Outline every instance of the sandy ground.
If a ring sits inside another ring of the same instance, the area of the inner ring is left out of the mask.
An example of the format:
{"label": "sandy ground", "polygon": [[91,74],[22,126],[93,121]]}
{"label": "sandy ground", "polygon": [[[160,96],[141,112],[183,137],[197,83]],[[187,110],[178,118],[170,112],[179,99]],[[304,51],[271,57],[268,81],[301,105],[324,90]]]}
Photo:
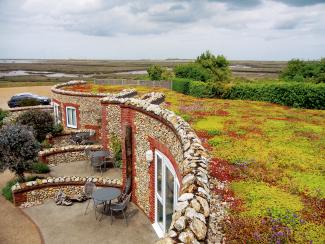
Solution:
{"label": "sandy ground", "polygon": [[[14,244],[18,243],[23,244],[38,244],[42,243],[40,235],[36,226],[24,213],[24,212],[17,208],[11,203],[5,199],[4,199],[2,195],[0,197],[0,244]],[[2,188],[6,183],[8,181],[14,177],[9,171],[5,171],[4,173],[0,173],[0,188]]]}
{"label": "sandy ground", "polygon": [[87,202],[81,203],[76,203],[71,206],[58,206],[51,200],[48,201],[42,205],[24,209],[24,211],[40,226],[46,244],[78,244],[101,243],[119,244],[140,243],[144,244],[155,243],[158,238],[149,220],[142,211],[137,208],[134,204],[130,204],[126,212],[128,219],[128,226],[124,223],[123,215],[116,216],[111,225],[111,219],[109,215],[104,215],[101,219],[101,221],[96,220],[93,207],[90,204],[86,216],[84,213],[86,208]]}
{"label": "sandy ground", "polygon": [[26,93],[26,92],[50,97],[51,95],[51,86],[32,86],[30,87],[14,87],[4,88],[0,88],[0,108],[7,109],[8,109],[8,105],[7,104],[8,100],[14,95],[18,93]]}

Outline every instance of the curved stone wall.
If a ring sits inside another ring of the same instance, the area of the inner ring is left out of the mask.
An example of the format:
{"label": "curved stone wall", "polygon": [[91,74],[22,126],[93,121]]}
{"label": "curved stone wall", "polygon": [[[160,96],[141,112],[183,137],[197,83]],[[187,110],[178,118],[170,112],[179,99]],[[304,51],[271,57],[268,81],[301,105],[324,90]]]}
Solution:
{"label": "curved stone wall", "polygon": [[[209,188],[208,167],[209,157],[200,140],[191,128],[188,123],[174,113],[161,107],[142,100],[130,98],[120,99],[109,97],[101,99],[104,113],[103,122],[103,147],[108,146],[110,142],[110,138],[111,134],[121,135],[121,141],[125,134],[125,125],[132,127],[133,151],[133,200],[148,216],[152,222],[155,213],[153,196],[154,186],[154,165],[152,164],[148,168],[145,159],[145,154],[146,150],[151,149],[162,151],[170,160],[174,167],[181,185],[180,194],[171,225],[166,237],[159,242],[164,243],[195,243],[206,240],[207,232],[208,219],[210,211],[209,203],[210,195]],[[115,115],[109,114],[113,107]],[[120,123],[119,127],[113,126]]]}
{"label": "curved stone wall", "polygon": [[122,188],[122,182],[118,179],[112,179],[104,177],[89,177],[67,176],[64,177],[49,177],[45,179],[39,179],[34,181],[30,181],[25,183],[16,183],[12,188],[14,203],[16,206],[27,205],[31,205],[43,203],[47,199],[54,199],[55,195],[61,190],[68,196],[71,197],[80,193],[83,191],[83,187],[87,181],[93,182],[99,187],[115,187]]}
{"label": "curved stone wall", "polygon": [[51,90],[53,94],[53,102],[59,105],[59,109],[61,114],[62,122],[63,125],[66,130],[74,130],[76,129],[66,127],[66,107],[69,106],[76,108],[77,118],[77,129],[92,129],[96,130],[98,137],[100,137],[100,131],[101,119],[102,117],[101,112],[100,99],[104,97],[111,96],[115,96],[120,98],[127,97],[131,97],[136,95],[138,93],[132,89],[126,89],[117,94],[103,93],[78,92],[76,91],[64,90],[64,87],[86,84],[86,81],[69,81],[71,82],[56,84],[58,85],[53,86]]}
{"label": "curved stone wall", "polygon": [[66,146],[60,147],[55,147],[47,149],[40,151],[38,155],[41,162],[53,165],[55,165],[63,163],[71,163],[71,162],[87,160],[88,158],[85,153],[86,148],[87,149],[91,149],[92,151],[101,150],[103,146],[99,145],[70,145]]}

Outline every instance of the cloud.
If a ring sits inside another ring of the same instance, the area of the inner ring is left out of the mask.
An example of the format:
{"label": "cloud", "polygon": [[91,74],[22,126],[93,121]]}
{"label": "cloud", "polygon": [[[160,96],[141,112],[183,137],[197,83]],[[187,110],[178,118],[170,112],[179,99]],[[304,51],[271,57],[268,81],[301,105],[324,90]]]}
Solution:
{"label": "cloud", "polygon": [[[296,38],[288,48],[290,50],[304,42],[310,41],[320,54],[325,52],[320,50],[320,44],[325,38],[325,6],[324,1],[280,0],[249,0],[245,1],[233,0],[130,0],[14,0],[0,0],[0,52],[15,53],[24,48],[17,44],[19,39],[29,40],[29,48],[39,54],[37,46],[53,45],[52,50],[59,48],[53,44],[45,41],[59,42],[61,38],[68,45],[72,45],[71,49],[75,55],[80,41],[80,52],[83,53],[87,50],[93,50],[89,45],[100,45],[106,50],[108,44],[115,48],[112,52],[119,50],[119,44],[124,43],[134,49],[123,48],[133,53],[128,55],[145,55],[146,51],[162,56],[173,57],[197,55],[201,51],[209,49],[221,52],[228,52],[234,55],[249,55],[248,46],[256,56],[255,47],[264,47],[269,49],[269,42],[280,46],[282,41],[286,46],[289,40]],[[72,52],[64,46],[60,46],[61,51]],[[144,52],[138,51],[142,41],[144,46]],[[312,41],[306,38],[312,36]],[[101,55],[96,48],[97,55]],[[231,48],[231,44],[237,46]]]}

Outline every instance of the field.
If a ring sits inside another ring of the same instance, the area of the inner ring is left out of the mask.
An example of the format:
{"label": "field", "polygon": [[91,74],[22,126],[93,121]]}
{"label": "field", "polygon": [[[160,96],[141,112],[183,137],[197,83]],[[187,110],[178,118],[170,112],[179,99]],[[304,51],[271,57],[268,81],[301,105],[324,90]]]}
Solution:
{"label": "field", "polygon": [[[306,243],[311,240],[315,243],[324,243],[325,237],[325,111],[317,110],[296,109],[263,102],[242,101],[238,100],[200,99],[157,88],[156,91],[163,91],[166,95],[166,107],[174,111],[188,121],[194,128],[213,158],[210,169],[210,175],[228,183],[228,188],[219,192],[230,204],[230,221],[226,227],[228,241],[236,243],[245,241],[267,243],[279,240],[291,242]],[[95,91],[116,92],[123,87],[115,87],[87,85],[77,87],[79,91]],[[137,87],[141,94],[153,90],[149,88]]]}
{"label": "field", "polygon": [[[11,86],[19,86],[24,83],[31,84],[37,82],[41,85],[47,82],[55,83],[68,81],[72,79],[77,79],[92,80],[96,78],[143,78],[143,75],[131,74],[127,73],[130,71],[144,71],[152,64],[158,64],[165,67],[171,68],[178,64],[192,61],[194,60],[185,60],[177,59],[175,60],[119,60],[45,60],[35,61],[28,63],[23,63],[15,61],[15,63],[10,62],[6,63],[0,63],[0,87]],[[231,61],[231,67],[234,76],[238,76],[248,78],[277,78],[279,73],[286,64],[286,62],[264,61]],[[28,71],[37,72],[22,76],[14,75],[1,77],[1,72],[7,72],[9,71]],[[53,72],[69,75],[75,75],[75,77],[48,77],[46,75],[38,72]]]}

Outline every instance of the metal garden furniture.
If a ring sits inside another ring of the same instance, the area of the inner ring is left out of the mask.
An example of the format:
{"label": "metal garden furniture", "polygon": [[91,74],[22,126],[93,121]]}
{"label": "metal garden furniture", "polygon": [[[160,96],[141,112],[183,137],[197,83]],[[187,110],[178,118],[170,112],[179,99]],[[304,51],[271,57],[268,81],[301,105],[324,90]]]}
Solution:
{"label": "metal garden furniture", "polygon": [[[92,197],[94,201],[104,203],[104,208],[102,214],[106,211],[107,207],[110,208],[112,200],[118,198],[121,194],[121,190],[117,188],[112,187],[109,187],[105,188],[97,189],[97,190],[93,192]],[[97,208],[95,208],[95,216],[97,220],[96,212]]]}
{"label": "metal garden furniture", "polygon": [[127,221],[127,217],[125,213],[126,211],[127,205],[128,205],[130,201],[131,193],[124,198],[122,202],[116,203],[111,205],[110,207],[111,221],[111,225],[113,221],[113,212],[122,212],[125,220],[126,225],[128,225]]}

